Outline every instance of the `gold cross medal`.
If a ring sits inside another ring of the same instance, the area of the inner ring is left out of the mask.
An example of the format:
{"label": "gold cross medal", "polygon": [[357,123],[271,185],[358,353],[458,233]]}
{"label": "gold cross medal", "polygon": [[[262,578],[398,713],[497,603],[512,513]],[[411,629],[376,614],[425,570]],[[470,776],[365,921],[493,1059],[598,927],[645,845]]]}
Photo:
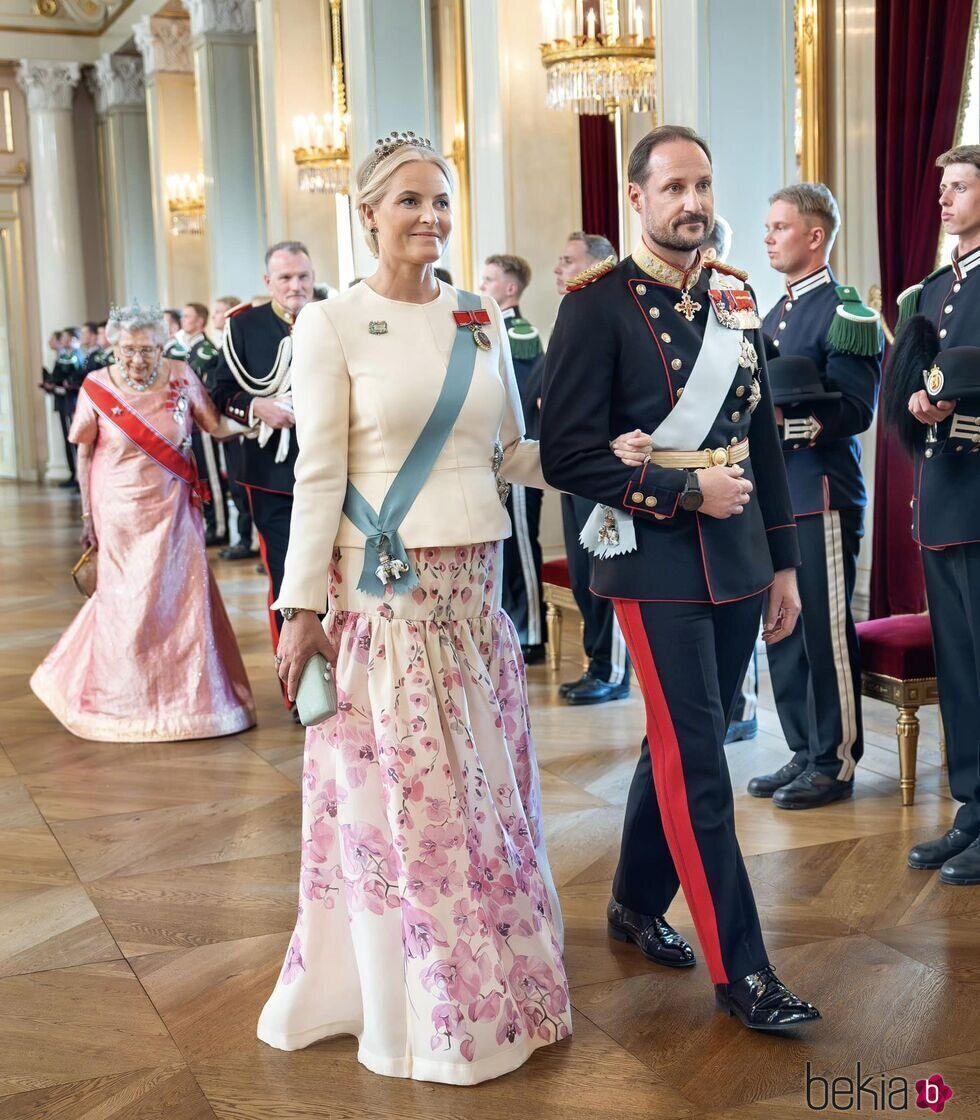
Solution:
{"label": "gold cross medal", "polygon": [[692,321],[696,312],[700,311],[702,306],[699,302],[694,301],[691,296],[689,291],[685,289],[682,294],[682,298],[678,303],[674,305],[674,310],[683,316],[688,322]]}

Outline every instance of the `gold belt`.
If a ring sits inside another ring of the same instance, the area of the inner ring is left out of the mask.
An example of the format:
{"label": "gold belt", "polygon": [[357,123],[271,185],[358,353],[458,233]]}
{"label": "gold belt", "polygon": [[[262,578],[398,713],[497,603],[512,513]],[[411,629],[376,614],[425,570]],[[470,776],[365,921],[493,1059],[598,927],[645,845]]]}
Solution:
{"label": "gold belt", "polygon": [[690,469],[709,468],[713,466],[729,466],[737,464],[749,457],[749,440],[746,438],[731,446],[693,451],[654,450],[647,457],[648,462],[660,467],[682,469]]}

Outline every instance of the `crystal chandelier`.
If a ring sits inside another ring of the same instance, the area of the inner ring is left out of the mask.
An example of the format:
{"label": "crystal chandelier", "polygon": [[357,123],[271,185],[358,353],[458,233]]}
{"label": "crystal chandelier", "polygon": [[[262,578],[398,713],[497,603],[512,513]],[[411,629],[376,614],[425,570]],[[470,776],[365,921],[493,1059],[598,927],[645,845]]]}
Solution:
{"label": "crystal chandelier", "polygon": [[347,194],[349,186],[351,168],[348,141],[350,117],[347,111],[341,26],[341,0],[330,0],[332,37],[332,96],[334,112],[318,118],[313,114],[294,118],[294,161],[297,166],[298,184],[301,191],[312,193]]}
{"label": "crystal chandelier", "polygon": [[190,235],[200,235],[204,232],[205,216],[205,180],[202,173],[195,176],[185,175],[170,175],[166,177],[167,199],[171,231],[175,236]]}
{"label": "crystal chandelier", "polygon": [[542,0],[541,9],[545,42],[541,44],[542,62],[547,72],[547,103],[551,108],[568,109],[582,115],[614,114],[617,109],[634,112],[655,112],[656,57],[653,24],[653,0]]}

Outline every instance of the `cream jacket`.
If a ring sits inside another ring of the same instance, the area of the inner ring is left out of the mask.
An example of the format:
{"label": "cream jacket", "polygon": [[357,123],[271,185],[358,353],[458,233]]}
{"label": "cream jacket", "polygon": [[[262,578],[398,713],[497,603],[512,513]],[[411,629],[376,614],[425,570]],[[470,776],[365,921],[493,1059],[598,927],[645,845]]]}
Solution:
{"label": "cream jacket", "polygon": [[[459,307],[456,289],[441,283],[438,299],[423,305],[385,299],[362,282],[331,299],[307,305],[298,316],[293,331],[292,388],[299,451],[295,467],[294,501],[284,580],[275,605],[326,611],[328,567],[334,546],[364,547],[364,536],[342,512],[348,477],[376,511],[433,409],[444,381],[451,351],[458,330],[452,313]],[[482,297],[492,323],[485,329],[493,342],[490,351],[477,350],[472,383],[456,424],[399,532],[406,548],[475,544],[510,537],[510,520],[498,496],[492,463],[495,442],[503,444],[502,476],[508,481],[544,488],[537,442],[524,439],[524,422],[501,312],[492,298]]]}

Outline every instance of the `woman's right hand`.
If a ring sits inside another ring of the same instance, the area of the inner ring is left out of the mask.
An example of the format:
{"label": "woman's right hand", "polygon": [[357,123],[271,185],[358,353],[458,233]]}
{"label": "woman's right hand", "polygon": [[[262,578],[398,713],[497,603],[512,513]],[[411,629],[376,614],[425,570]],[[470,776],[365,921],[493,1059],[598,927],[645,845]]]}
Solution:
{"label": "woman's right hand", "polygon": [[96,536],[90,522],[86,521],[83,526],[82,532],[79,537],[79,543],[86,549],[92,548],[97,549],[98,545]]}
{"label": "woman's right hand", "polygon": [[318,653],[322,654],[328,661],[332,659],[333,654],[322,625],[315,612],[301,609],[291,620],[283,621],[277,652],[277,674],[286,685],[287,698],[290,703],[294,702],[303,670],[311,657]]}

